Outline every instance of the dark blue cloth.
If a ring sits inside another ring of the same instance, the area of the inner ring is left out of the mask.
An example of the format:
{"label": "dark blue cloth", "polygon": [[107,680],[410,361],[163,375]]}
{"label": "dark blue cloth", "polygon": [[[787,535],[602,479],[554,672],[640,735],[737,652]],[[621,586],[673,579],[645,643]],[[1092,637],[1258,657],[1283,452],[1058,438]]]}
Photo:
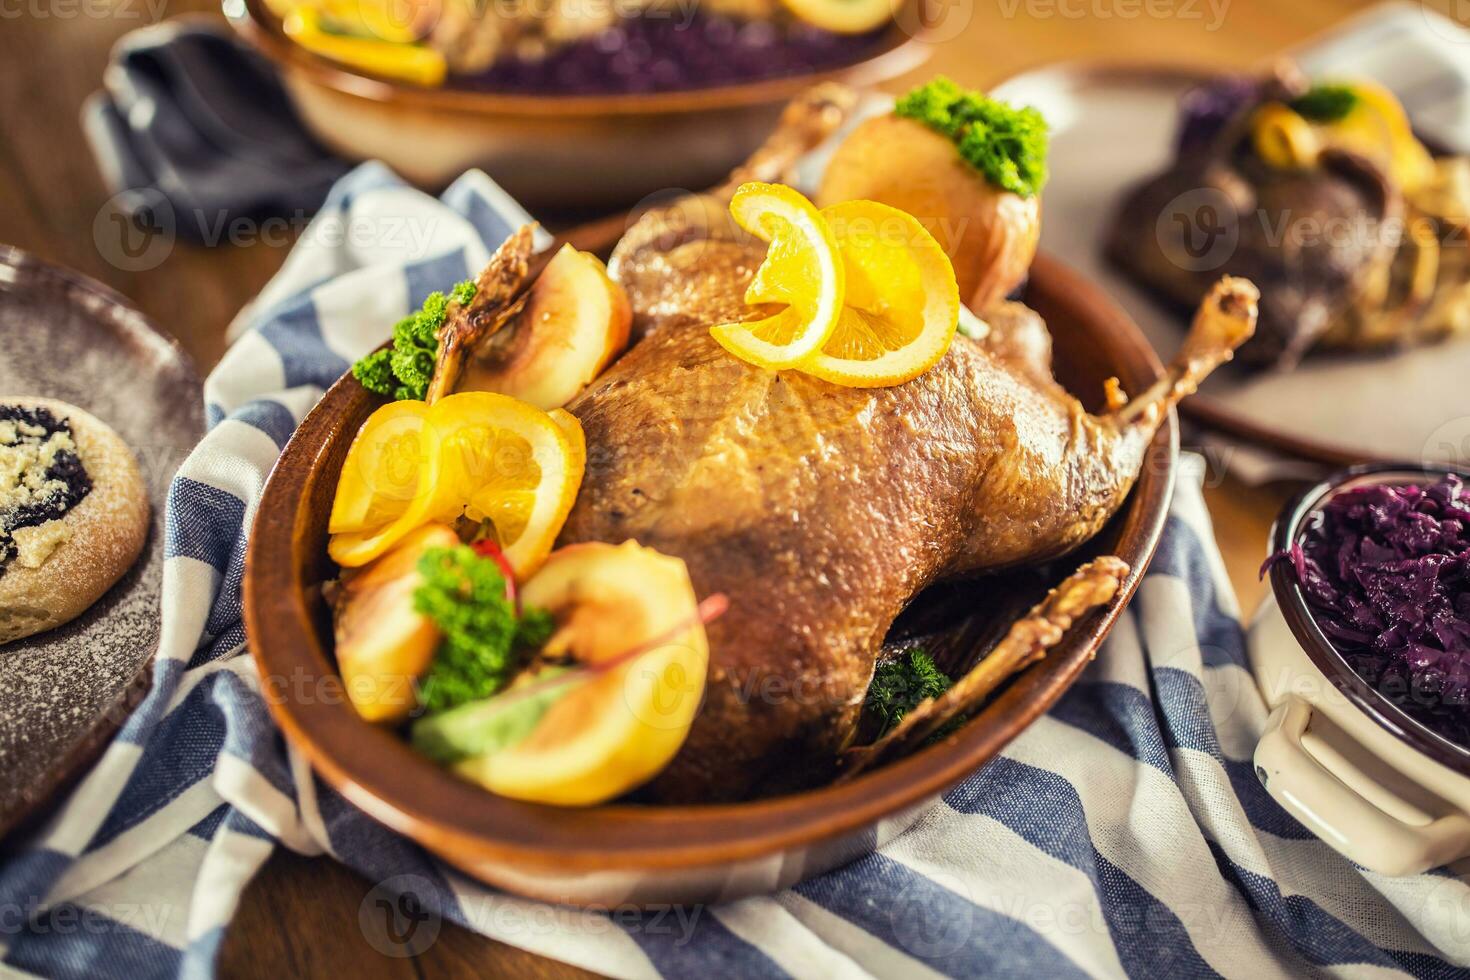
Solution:
{"label": "dark blue cloth", "polygon": [[115,204],[141,224],[208,245],[222,243],[236,218],[283,217],[302,225],[321,205],[334,182],[348,170],[350,165],[321,147],[305,128],[270,64],[227,33],[210,25],[174,22],[138,30],[120,39],[104,77],[104,90],[93,95],[83,108],[83,127]]}

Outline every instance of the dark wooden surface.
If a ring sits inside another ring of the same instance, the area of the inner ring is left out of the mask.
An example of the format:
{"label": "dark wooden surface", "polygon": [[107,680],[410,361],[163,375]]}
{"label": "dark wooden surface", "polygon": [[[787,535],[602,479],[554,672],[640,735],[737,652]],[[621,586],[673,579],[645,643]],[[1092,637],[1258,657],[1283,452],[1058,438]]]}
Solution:
{"label": "dark wooden surface", "polygon": [[[80,0],[37,0],[0,9],[0,239],[95,277],[125,294],[180,341],[204,372],[221,356],[228,321],[274,273],[289,251],[290,238],[206,247],[178,243],[162,263],[142,272],[119,267],[115,226],[105,219],[107,196],[77,122],[84,98],[98,87],[109,48],[120,35],[156,20],[199,12],[216,17],[208,0]],[[980,86],[1046,61],[1092,57],[1182,62],[1204,67],[1241,67],[1257,61],[1328,27],[1366,4],[1363,0],[1192,0],[1144,5],[1120,0],[977,0],[948,4],[947,38],[926,70]],[[432,946],[412,959],[391,958],[375,951],[357,926],[357,912],[372,884],[324,859],[306,859],[282,852],[273,858],[247,892],[223,953],[222,971],[237,976],[576,976],[580,971],[447,926]],[[1226,561],[1246,609],[1261,595],[1254,576],[1269,522],[1285,496],[1281,488],[1250,489],[1228,479],[1208,494]]]}

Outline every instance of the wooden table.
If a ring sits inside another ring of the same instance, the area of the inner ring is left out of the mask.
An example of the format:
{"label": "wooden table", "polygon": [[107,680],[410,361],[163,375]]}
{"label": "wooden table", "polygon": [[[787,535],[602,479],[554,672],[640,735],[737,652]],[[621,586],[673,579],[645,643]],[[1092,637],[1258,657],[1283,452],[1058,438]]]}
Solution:
{"label": "wooden table", "polygon": [[[0,10],[0,239],[98,278],[127,295],[181,342],[203,371],[215,364],[224,349],[225,325],[282,264],[290,242],[258,241],[207,248],[179,244],[162,264],[145,272],[127,272],[108,261],[93,235],[94,222],[108,199],[78,125],[81,103],[98,85],[109,48],[116,38],[157,18],[196,11],[215,16],[210,0],[40,0]],[[955,36],[941,44],[920,78],[941,71],[968,85],[989,85],[1024,68],[1065,59],[1137,59],[1229,68],[1247,67],[1313,35],[1368,4],[1359,0],[1011,0],[940,0]],[[358,976],[485,975],[574,976],[582,972],[447,925],[431,949],[412,959],[392,959],[372,950],[357,927],[358,907],[371,885],[327,859],[307,860],[281,851],[247,890],[221,960],[224,973],[280,976],[346,974]],[[1255,576],[1269,525],[1288,488],[1248,488],[1226,475],[1206,492],[1224,556],[1245,610],[1252,609],[1262,592]]]}

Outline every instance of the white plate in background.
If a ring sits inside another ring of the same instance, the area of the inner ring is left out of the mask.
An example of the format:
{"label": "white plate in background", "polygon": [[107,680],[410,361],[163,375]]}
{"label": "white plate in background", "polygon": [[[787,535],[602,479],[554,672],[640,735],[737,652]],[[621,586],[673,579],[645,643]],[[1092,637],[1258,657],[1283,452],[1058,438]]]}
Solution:
{"label": "white plate in background", "polygon": [[[1197,396],[1183,402],[1183,412],[1204,423],[1289,453],[1334,463],[1370,460],[1470,463],[1470,337],[1386,355],[1311,355],[1293,372],[1247,374],[1233,370],[1213,373]],[[1107,289],[1135,319],[1165,360],[1181,342],[1185,324],[1178,312],[1165,307],[1108,264],[1101,253],[1107,225],[1126,188],[1162,170],[1172,158],[1179,94],[1202,77],[1184,70],[1098,65],[1062,65],[1016,76],[994,90],[1000,98],[1037,106],[1051,122],[1050,179],[1044,192],[1041,246]],[[1374,76],[1400,93],[1417,121],[1434,119],[1433,138],[1470,150],[1470,33],[1454,34],[1461,29],[1414,4],[1392,4],[1375,10],[1292,54],[1315,75]]]}

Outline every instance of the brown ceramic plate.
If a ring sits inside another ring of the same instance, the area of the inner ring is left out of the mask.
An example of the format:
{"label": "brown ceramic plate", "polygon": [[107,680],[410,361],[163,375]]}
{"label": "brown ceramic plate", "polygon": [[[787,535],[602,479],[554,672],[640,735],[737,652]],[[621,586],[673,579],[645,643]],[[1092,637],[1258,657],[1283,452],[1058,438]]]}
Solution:
{"label": "brown ceramic plate", "polygon": [[[1461,393],[1470,362],[1470,338],[1380,355],[1313,354],[1292,371],[1247,373],[1231,368],[1215,372],[1180,409],[1185,418],[1287,455],[1334,465],[1386,460],[1463,461],[1470,422]],[[1178,345],[1188,324],[1188,315],[1160,301],[1103,258],[1102,245],[1110,220],[1126,188],[1163,169],[1172,156],[1179,96],[1188,88],[1212,78],[1195,68],[1097,63],[1048,66],[1012,77],[995,90],[1004,97],[1038,106],[1053,125],[1041,245],[1096,282],[1123,306],[1158,350],[1171,351]],[[1313,51],[1332,36],[1291,52],[1307,64],[1315,64]],[[1196,207],[1181,198],[1181,209]],[[1351,66],[1336,71],[1351,75]]]}
{"label": "brown ceramic plate", "polygon": [[186,355],[122,297],[96,282],[0,244],[0,396],[27,395],[56,398],[87,410],[114,428],[135,452],[148,487],[154,517],[144,553],[132,570],[84,615],[61,628],[0,647],[0,824],[0,836],[17,826],[87,768],[147,689],[158,636],[158,612],[164,554],[162,519],[167,489],[175,469],[203,433],[201,384]]}
{"label": "brown ceramic plate", "polygon": [[[1133,570],[1113,604],[1084,622],[1061,646],[1002,691],[988,707],[948,740],[842,785],[735,805],[658,807],[619,803],[587,809],[556,808],[501,799],[459,779],[416,754],[398,734],[362,722],[344,698],[335,672],[329,618],[320,585],[336,573],[325,552],[327,518],[348,442],[376,404],[350,376],[334,385],[289,442],[264,491],[247,558],[244,603],[245,622],[276,720],[326,780],[367,813],[478,878],[519,893],[567,903],[600,904],[708,901],[781,888],[854,857],[909,824],[932,798],[992,757],[1061,695],[1096,652],[1154,553],[1165,520],[1177,458],[1177,424],[1172,414],[1151,444],[1138,484],[1118,516],[1089,547],[1089,551],[1118,554]],[[1085,397],[1100,396],[1105,378],[1116,374],[1129,391],[1142,390],[1162,369],[1151,348],[1134,324],[1095,287],[1044,255],[1036,261],[1026,298],[1051,324],[1059,379]],[[967,660],[978,655],[985,624],[965,619],[996,588],[992,582],[941,586],[920,598],[921,620],[939,619],[950,637],[973,637]],[[1051,585],[1075,564],[1069,561],[1034,585]]]}
{"label": "brown ceramic plate", "polygon": [[650,94],[558,95],[502,94],[448,84],[429,89],[366,75],[314,55],[287,39],[264,0],[224,0],[224,12],[243,37],[275,63],[305,122],[327,146],[353,159],[380,159],[409,180],[426,187],[441,187],[471,167],[483,168],[520,203],[537,211],[625,207],[658,190],[705,188],[722,179],[769,134],[781,109],[798,93],[818,81],[835,80],[855,86],[871,86],[917,68],[929,55],[918,0],[906,0],[898,19],[857,62],[836,70],[723,86]]}

